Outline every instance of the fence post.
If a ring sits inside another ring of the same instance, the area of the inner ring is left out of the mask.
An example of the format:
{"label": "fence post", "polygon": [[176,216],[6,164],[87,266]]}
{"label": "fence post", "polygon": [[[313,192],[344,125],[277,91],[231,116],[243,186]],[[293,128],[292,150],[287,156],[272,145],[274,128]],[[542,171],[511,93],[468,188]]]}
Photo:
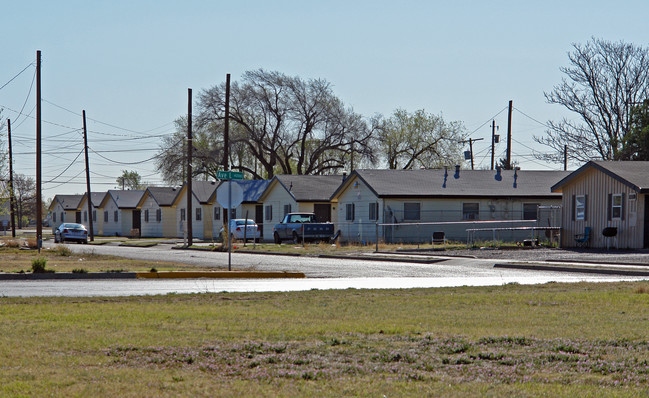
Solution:
{"label": "fence post", "polygon": [[379,233],[378,235],[379,227],[378,222],[376,222],[375,225],[375,231],[376,229],[375,235],[376,245],[375,252],[378,253],[379,251],[379,241],[378,243],[379,237]]}

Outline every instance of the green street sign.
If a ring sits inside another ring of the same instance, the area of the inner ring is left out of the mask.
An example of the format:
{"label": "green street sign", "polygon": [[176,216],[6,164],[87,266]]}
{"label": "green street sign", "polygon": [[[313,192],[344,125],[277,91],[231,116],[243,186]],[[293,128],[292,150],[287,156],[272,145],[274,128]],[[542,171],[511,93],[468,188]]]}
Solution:
{"label": "green street sign", "polygon": [[217,178],[220,180],[242,180],[243,178],[243,172],[233,171],[217,171]]}

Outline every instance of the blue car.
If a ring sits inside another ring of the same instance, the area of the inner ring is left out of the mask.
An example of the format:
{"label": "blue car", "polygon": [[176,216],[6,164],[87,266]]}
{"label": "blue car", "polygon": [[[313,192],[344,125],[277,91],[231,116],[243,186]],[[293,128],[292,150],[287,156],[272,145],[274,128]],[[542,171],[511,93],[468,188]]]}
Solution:
{"label": "blue car", "polygon": [[62,223],[54,232],[54,243],[62,243],[66,241],[75,241],[79,243],[88,244],[88,233],[86,228],[84,225],[75,223]]}

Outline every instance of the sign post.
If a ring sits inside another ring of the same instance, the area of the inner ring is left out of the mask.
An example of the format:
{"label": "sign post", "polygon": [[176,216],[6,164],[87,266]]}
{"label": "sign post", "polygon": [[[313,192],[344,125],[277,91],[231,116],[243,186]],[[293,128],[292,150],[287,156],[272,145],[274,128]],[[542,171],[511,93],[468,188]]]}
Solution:
{"label": "sign post", "polygon": [[239,184],[235,184],[235,189],[233,193],[232,180],[239,180],[243,179],[243,172],[229,171],[217,171],[217,178],[221,180],[228,180],[227,198],[222,191],[217,190],[217,202],[227,209],[228,209],[227,215],[228,225],[227,231],[228,235],[228,270],[231,271],[232,234],[230,231],[232,208],[236,208],[243,200],[243,192]]}

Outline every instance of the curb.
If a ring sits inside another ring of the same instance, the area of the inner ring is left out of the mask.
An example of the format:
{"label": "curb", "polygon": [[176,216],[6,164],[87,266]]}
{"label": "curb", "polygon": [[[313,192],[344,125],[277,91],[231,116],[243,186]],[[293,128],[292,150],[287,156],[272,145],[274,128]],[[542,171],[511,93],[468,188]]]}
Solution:
{"label": "curb", "polygon": [[12,274],[6,273],[0,274],[0,280],[73,280],[122,279],[136,279],[136,272],[103,272],[81,273],[74,273],[62,272],[60,273],[30,273],[18,274],[20,273]]}
{"label": "curb", "polygon": [[411,263],[422,264],[432,264],[442,262],[447,260],[445,259],[429,259],[425,260],[413,259],[385,257],[360,256],[350,255],[351,256],[341,255],[326,255],[324,254],[316,256],[319,258],[341,259],[362,260],[372,261],[395,262]]}
{"label": "curb", "polygon": [[301,272],[267,272],[245,271],[171,271],[167,272],[139,272],[135,273],[138,279],[181,279],[185,278],[189,279],[206,278],[233,279],[266,279],[289,278],[306,278],[305,274]]}
{"label": "curb", "polygon": [[608,268],[588,268],[582,267],[560,266],[525,264],[507,264],[500,263],[494,264],[494,268],[519,269],[530,270],[565,272],[578,273],[612,275],[635,276],[649,276],[649,271],[641,271],[627,270]]}

